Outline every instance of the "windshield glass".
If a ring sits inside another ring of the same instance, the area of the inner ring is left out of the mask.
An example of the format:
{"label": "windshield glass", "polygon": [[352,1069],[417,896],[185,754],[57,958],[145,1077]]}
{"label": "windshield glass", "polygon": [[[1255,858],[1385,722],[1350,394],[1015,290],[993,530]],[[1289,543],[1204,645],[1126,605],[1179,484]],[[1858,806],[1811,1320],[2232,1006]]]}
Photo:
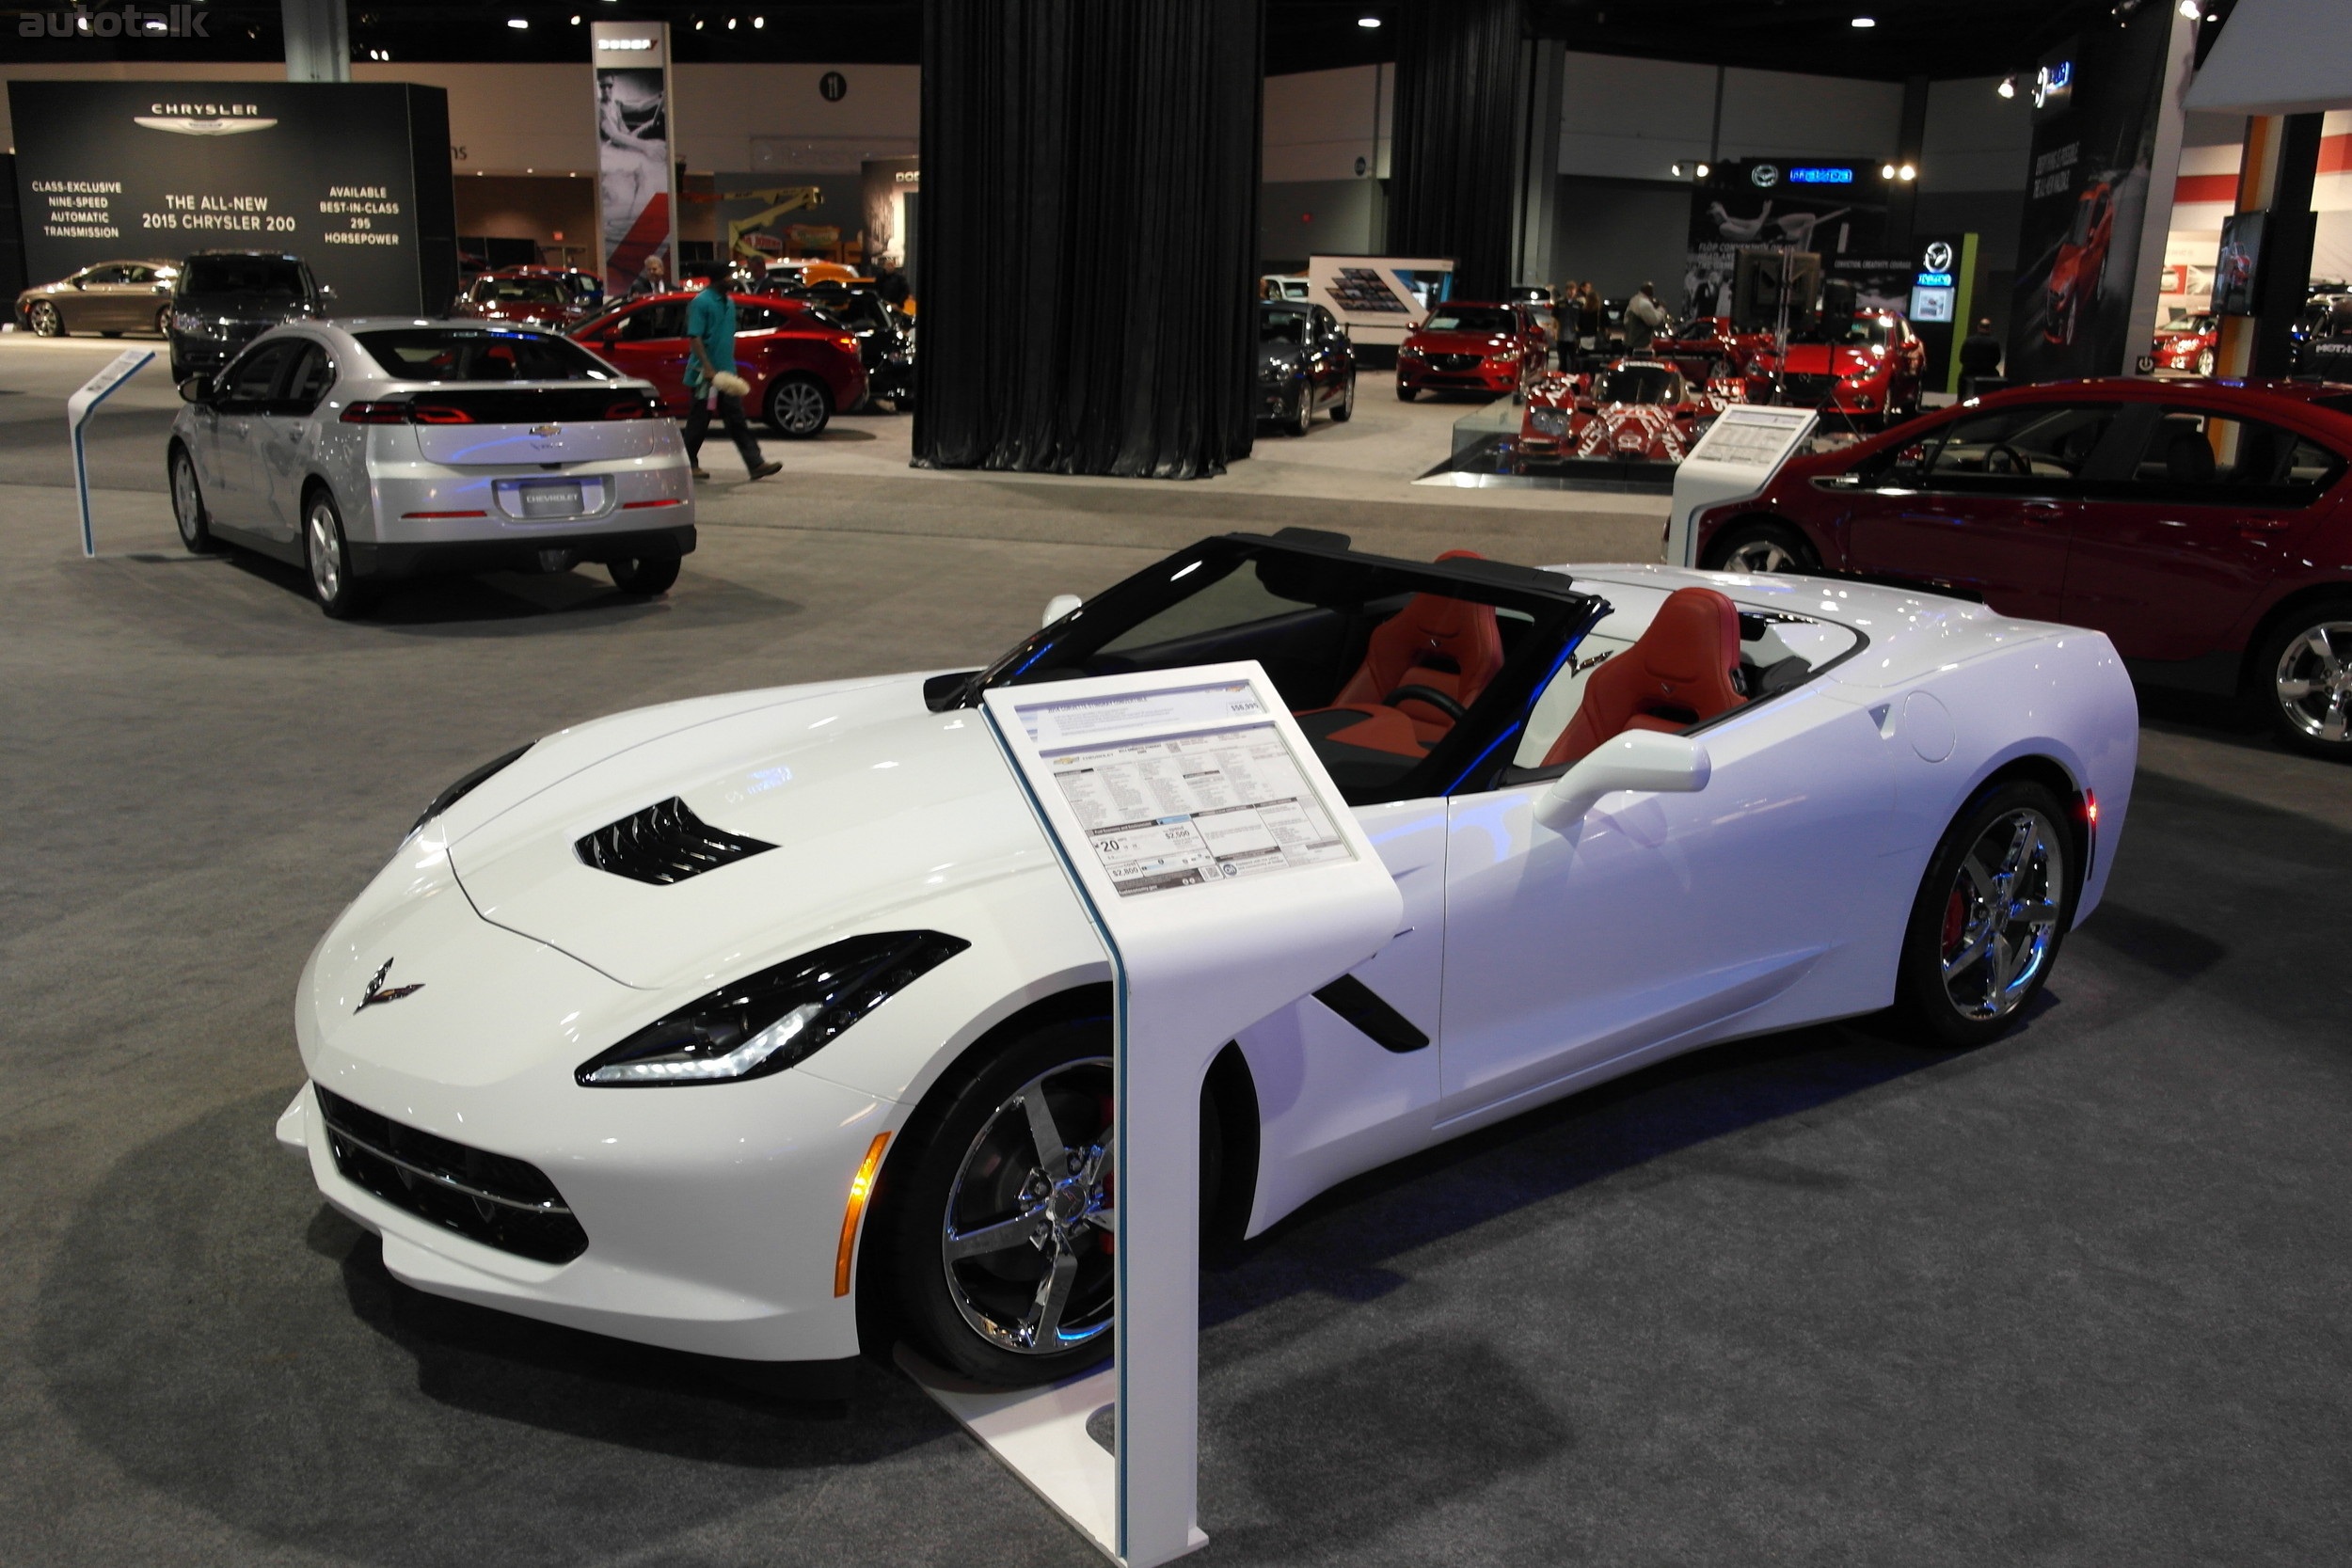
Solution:
{"label": "windshield glass", "polygon": [[1260,661],[1348,800],[1356,804],[1447,793],[1505,762],[1502,741],[1599,607],[1563,575],[1486,562],[1415,563],[1326,547],[1316,551],[1243,535],[1207,540],[1131,578],[1023,642],[992,666],[932,695],[936,706],[976,702],[978,689],[1253,658]]}
{"label": "windshield glass", "polygon": [[1845,324],[1841,332],[1832,336],[1832,341],[1850,346],[1885,345],[1889,342],[1891,330],[1889,319],[1883,316],[1855,316]]}
{"label": "windshield glass", "polygon": [[1501,308],[1439,306],[1423,324],[1424,329],[1501,334],[1508,334],[1516,328],[1511,311]]}
{"label": "windshield glass", "polygon": [[485,277],[477,281],[473,296],[477,303],[542,303],[561,306],[568,303],[570,293],[560,280],[550,277],[523,277],[504,278]]}
{"label": "windshield glass", "polygon": [[1260,341],[1263,343],[1281,343],[1304,345],[1310,319],[1305,311],[1293,309],[1262,309],[1260,313]]}
{"label": "windshield glass", "polygon": [[398,379],[434,381],[514,381],[616,380],[617,373],[591,354],[565,340],[536,333],[455,328],[402,328],[355,334],[359,343],[388,375]]}
{"label": "windshield glass", "polygon": [[1681,402],[1683,388],[1681,377],[1674,371],[1662,365],[1621,365],[1604,375],[1596,393],[1597,400],[1602,403],[1664,404]]}
{"label": "windshield glass", "polygon": [[271,256],[199,256],[190,260],[181,283],[181,293],[192,295],[248,295],[269,300],[298,301],[306,297],[300,263],[290,258]]}

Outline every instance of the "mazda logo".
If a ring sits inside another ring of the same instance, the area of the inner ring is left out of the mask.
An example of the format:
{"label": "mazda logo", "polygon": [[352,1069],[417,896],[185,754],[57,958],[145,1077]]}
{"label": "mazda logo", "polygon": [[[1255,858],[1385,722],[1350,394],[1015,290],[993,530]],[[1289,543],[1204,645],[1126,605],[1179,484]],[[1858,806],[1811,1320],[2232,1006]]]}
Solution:
{"label": "mazda logo", "polygon": [[1953,259],[1952,247],[1947,242],[1938,241],[1929,244],[1923,254],[1924,270],[1933,272],[1944,272],[1950,268]]}
{"label": "mazda logo", "polygon": [[1751,182],[1758,187],[1768,188],[1777,184],[1781,172],[1777,166],[1772,164],[1759,164],[1753,167],[1750,174]]}

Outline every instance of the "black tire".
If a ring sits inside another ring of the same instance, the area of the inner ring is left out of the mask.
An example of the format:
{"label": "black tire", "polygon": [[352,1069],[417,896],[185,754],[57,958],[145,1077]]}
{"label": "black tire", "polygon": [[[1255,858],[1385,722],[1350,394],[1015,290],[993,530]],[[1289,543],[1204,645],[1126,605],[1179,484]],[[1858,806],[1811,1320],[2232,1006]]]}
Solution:
{"label": "black tire", "polygon": [[680,572],[680,558],[673,555],[615,560],[608,563],[607,568],[616,587],[624,593],[650,595],[662,594],[674,585]]}
{"label": "black tire", "polygon": [[172,307],[167,305],[158,308],[154,320],[153,329],[159,336],[169,337],[174,311]]}
{"label": "black tire", "polygon": [[1397,386],[1397,395],[1400,401],[1407,403],[1413,402],[1417,395],[1418,389],[1400,381]]}
{"label": "black tire", "polygon": [[[1076,1342],[1060,1351],[1012,1350],[977,1326],[967,1309],[993,1320],[1001,1337],[1018,1338],[1025,1321],[1035,1329],[1037,1286],[1052,1270],[1047,1252],[1023,1238],[958,1260],[952,1286],[946,1244],[951,1216],[965,1236],[1002,1218],[1019,1218],[1025,1193],[1034,1212],[1040,1163],[1023,1092],[1041,1083],[1058,1141],[1073,1154],[1069,1180],[1083,1194],[1089,1162],[1110,1130],[1111,1020],[1098,1015],[1043,1023],[959,1064],[931,1092],[898,1144],[877,1187],[861,1278],[865,1318],[876,1332],[902,1334],[933,1363],[992,1386],[1025,1386],[1068,1378],[1105,1360],[1113,1351],[1111,1256],[1101,1231],[1080,1220],[1060,1226],[1075,1262],[1060,1327],[1077,1329]],[[1220,1123],[1203,1096],[1201,1165],[1203,1227],[1214,1227],[1224,1146]]]}
{"label": "black tire", "polygon": [[1351,370],[1344,387],[1341,400],[1329,411],[1329,417],[1335,422],[1345,422],[1351,419],[1356,393],[1356,375]]}
{"label": "black tire", "polygon": [[2282,746],[2300,754],[2352,763],[2352,597],[2311,601],[2280,621],[2258,646],[2250,673],[2251,696],[2260,704],[2271,733]]}
{"label": "black tire", "polygon": [[189,453],[183,446],[172,445],[167,461],[167,475],[178,531],[184,547],[192,554],[213,553],[221,548],[210,531],[208,511],[204,503],[200,481]]}
{"label": "black tire", "polygon": [[1804,533],[1791,525],[1768,519],[1756,519],[1733,524],[1710,542],[1703,563],[1704,569],[1757,573],[1811,571],[1820,565],[1820,556]]}
{"label": "black tire", "polygon": [[779,378],[770,388],[764,414],[767,422],[781,436],[789,439],[812,439],[822,433],[834,413],[831,396],[821,382],[812,375],[799,374]]}
{"label": "black tire", "polygon": [[26,310],[26,326],[34,335],[41,337],[61,337],[67,334],[62,317],[55,305],[45,300],[38,300]]}
{"label": "black tire", "polygon": [[120,329],[103,329],[100,334],[103,338],[113,339],[119,339],[124,335]]}
{"label": "black tire", "polygon": [[1987,785],[1963,807],[1936,848],[1914,903],[1899,958],[1896,1017],[1907,1028],[1941,1049],[1966,1050],[1988,1043],[2007,1032],[2048,980],[2073,914],[2079,874],[2075,843],[2065,805],[2048,786],[2031,780],[2014,779]]}
{"label": "black tire", "polygon": [[373,600],[373,593],[358,578],[339,510],[330,492],[320,485],[305,498],[303,532],[306,576],[312,596],[327,617],[341,620],[351,619],[362,613]]}

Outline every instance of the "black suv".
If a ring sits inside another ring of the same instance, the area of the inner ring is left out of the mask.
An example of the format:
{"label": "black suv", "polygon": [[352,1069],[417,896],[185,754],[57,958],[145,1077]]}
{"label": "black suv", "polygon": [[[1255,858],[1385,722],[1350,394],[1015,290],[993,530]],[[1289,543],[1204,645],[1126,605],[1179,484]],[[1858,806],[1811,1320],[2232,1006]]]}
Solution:
{"label": "black suv", "polygon": [[301,258],[285,253],[207,250],[184,260],[172,294],[171,374],[175,381],[222,367],[261,333],[288,319],[325,316],[333,291],[320,284]]}

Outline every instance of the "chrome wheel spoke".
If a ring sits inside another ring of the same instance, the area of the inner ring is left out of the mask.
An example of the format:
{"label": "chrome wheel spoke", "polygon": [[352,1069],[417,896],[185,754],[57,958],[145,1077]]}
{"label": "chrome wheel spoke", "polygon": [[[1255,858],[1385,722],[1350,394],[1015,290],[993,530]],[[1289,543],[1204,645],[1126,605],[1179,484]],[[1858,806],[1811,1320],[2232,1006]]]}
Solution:
{"label": "chrome wheel spoke", "polygon": [[1067,1307],[1078,1262],[1076,1254],[1057,1239],[1055,1245],[1053,1264],[1047,1275],[1040,1282],[1032,1319],[1027,1325],[1027,1337],[1034,1347],[1044,1349],[1057,1338],[1063,1314]]}
{"label": "chrome wheel spoke", "polygon": [[2302,678],[2282,678],[2276,684],[2280,697],[2293,701],[2304,699],[2327,690],[2329,683],[2325,681]]}
{"label": "chrome wheel spoke", "polygon": [[1005,1251],[1035,1243],[1041,1220],[1033,1213],[1025,1213],[964,1233],[949,1231],[945,1241],[945,1255],[951,1260]]}
{"label": "chrome wheel spoke", "polygon": [[2325,715],[2319,725],[2317,733],[2321,738],[2331,741],[2344,741],[2347,733],[2346,692],[2338,689],[2331,695]]}
{"label": "chrome wheel spoke", "polygon": [[1087,1221],[1104,1232],[1115,1235],[1118,1229],[1116,1206],[1106,1205],[1094,1211],[1086,1216]]}
{"label": "chrome wheel spoke", "polygon": [[1947,980],[1955,978],[1983,958],[1987,943],[1987,934],[1979,930],[1968,940],[1959,952],[1945,959],[1943,963],[1943,973]]}
{"label": "chrome wheel spoke", "polygon": [[1023,1101],[1032,1142],[1048,1183],[1057,1180],[1068,1172],[1067,1150],[1047,1101],[1041,1082],[1024,1093]]}

